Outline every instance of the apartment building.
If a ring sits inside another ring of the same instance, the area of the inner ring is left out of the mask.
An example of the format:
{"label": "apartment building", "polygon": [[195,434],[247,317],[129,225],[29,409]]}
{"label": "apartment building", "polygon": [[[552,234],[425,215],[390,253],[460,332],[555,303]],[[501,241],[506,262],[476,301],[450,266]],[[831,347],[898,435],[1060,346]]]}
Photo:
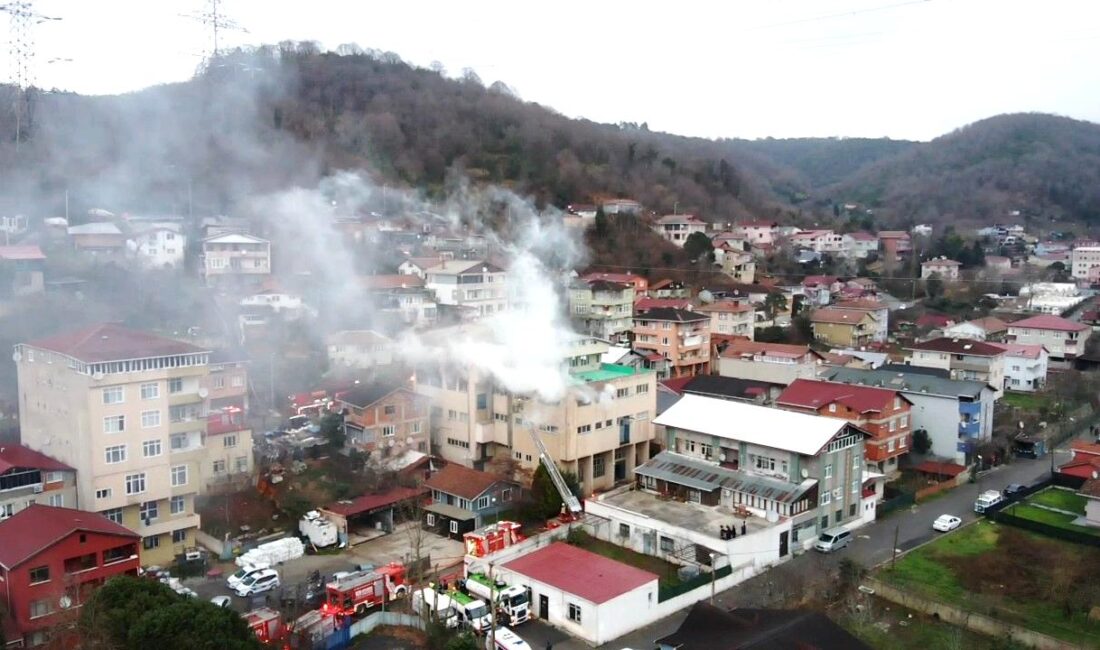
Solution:
{"label": "apartment building", "polygon": [[1005,351],[1004,367],[1005,382],[1004,386],[1006,390],[1025,392],[1033,392],[1039,390],[1045,385],[1049,366],[1049,352],[1041,345],[1030,345],[1015,343],[995,343],[989,343]]}
{"label": "apartment building", "polygon": [[898,459],[911,450],[911,416],[912,402],[898,391],[865,386],[853,386],[816,380],[800,379],[794,382],[777,397],[776,404],[781,407],[846,420],[861,428],[869,434],[864,443],[864,459],[867,471],[893,475],[899,474]]}
{"label": "apartment building", "polygon": [[[562,360],[570,385],[565,396],[555,402],[544,401],[533,394],[512,392],[476,368],[454,368],[444,364],[419,369],[416,375],[415,391],[431,399],[431,430],[433,450],[448,461],[479,469],[499,454],[506,454],[525,470],[536,470],[540,458],[535,436],[544,444],[548,454],[562,470],[577,474],[585,496],[633,478],[635,467],[649,459],[649,445],[653,437],[652,419],[656,409],[656,375],[652,372],[599,361],[609,346],[599,339],[579,336],[572,342],[567,358]],[[454,337],[456,332],[440,331],[437,336]]]}
{"label": "apartment building", "polygon": [[769,245],[775,242],[777,223],[768,221],[751,221],[736,224],[731,231],[734,235],[744,239],[753,245],[767,244]]}
{"label": "apartment building", "polygon": [[725,250],[720,248],[715,250],[716,260],[721,266],[723,272],[731,277],[738,283],[751,284],[755,279],[755,259],[751,253],[731,250]]}
{"label": "apartment building", "polygon": [[1007,342],[1029,345],[1040,345],[1046,348],[1052,360],[1065,362],[1083,354],[1093,330],[1089,325],[1052,315],[1043,314],[1008,324]]}
{"label": "apartment building", "polygon": [[708,314],[673,308],[654,308],[634,318],[634,349],[643,354],[650,353],[660,355],[669,361],[671,377],[693,376],[707,373],[710,361],[710,343],[709,336],[711,316]]}
{"label": "apartment building", "polygon": [[707,229],[707,223],[692,215],[669,215],[659,218],[652,229],[666,241],[682,248],[689,237],[695,233],[705,234]]}
{"label": "apartment building", "polygon": [[985,382],[995,390],[995,398],[1001,398],[1005,385],[1005,350],[998,346],[981,341],[940,337],[935,339],[914,344],[907,348],[911,354],[908,361],[912,366],[947,370],[951,379]]}
{"label": "apartment building", "polygon": [[22,445],[12,444],[0,444],[0,521],[5,519],[36,503],[59,507],[78,507],[76,491],[76,472],[73,468],[46,455]]}
{"label": "apartment building", "polygon": [[922,262],[921,267],[921,279],[927,279],[935,275],[945,281],[956,281],[959,277],[959,272],[961,264],[957,261],[942,257],[938,257]]}
{"label": "apartment building", "polygon": [[858,310],[827,308],[814,310],[810,319],[813,332],[815,339],[836,347],[859,347],[869,344],[879,332],[879,327],[877,321],[871,312]]}
{"label": "apartment building", "polygon": [[855,232],[842,235],[842,243],[845,256],[857,259],[865,259],[872,253],[877,253],[879,246],[879,240],[877,236],[866,232]]}
{"label": "apartment building", "polygon": [[578,323],[580,330],[592,336],[617,344],[626,342],[633,327],[633,310],[635,295],[634,285],[602,280],[577,280],[570,285],[569,296],[569,312],[572,319]]}
{"label": "apartment building", "polygon": [[789,241],[792,246],[813,251],[817,253],[839,254],[844,251],[844,236],[828,229],[824,230],[817,230],[803,231],[790,236]]}
{"label": "apartment building", "polygon": [[874,320],[874,326],[871,336],[871,342],[886,342],[888,338],[889,308],[883,301],[868,299],[854,299],[840,302],[832,305],[832,309],[839,310],[866,313],[870,314]]}
{"label": "apartment building", "polygon": [[718,370],[720,376],[780,384],[785,386],[800,378],[812,378],[816,376],[820,364],[823,359],[821,355],[804,345],[795,345],[747,341],[733,341],[721,350],[718,361]]}
{"label": "apartment building", "polygon": [[249,410],[249,389],[248,368],[250,361],[246,353],[241,349],[213,350],[209,357],[208,373],[200,378],[200,392],[206,390],[207,407],[211,412],[233,407],[247,414]]}
{"label": "apartment building", "polygon": [[226,233],[207,238],[202,242],[203,258],[201,268],[207,284],[211,286],[235,282],[258,283],[271,274],[272,269],[270,244],[268,240],[242,233]]}
{"label": "apartment building", "polygon": [[14,357],[17,365],[22,443],[75,469],[78,504],[82,509],[98,512],[142,535],[142,564],[166,564],[191,545],[200,520],[194,509],[194,497],[203,491],[209,451],[206,436],[209,363],[211,352],[201,347],[112,324],[104,324],[16,345]]}
{"label": "apartment building", "polygon": [[507,273],[499,267],[487,261],[469,260],[446,260],[426,270],[425,286],[434,292],[438,304],[459,306],[469,310],[478,316],[487,316],[507,310],[508,300]]}
{"label": "apartment building", "polygon": [[[875,482],[872,477],[864,477],[864,441],[867,432],[844,420],[689,394],[659,416],[654,423],[665,427],[664,451],[638,470],[640,489],[656,491],[670,483],[686,488],[687,501],[711,505],[740,506],[759,516],[791,519],[790,544],[806,547],[821,531],[836,526],[858,526],[869,518],[863,500],[874,496],[873,488],[865,489],[865,482]],[[710,466],[708,471],[681,472],[664,470],[662,466],[691,464],[674,462],[681,458]],[[703,502],[704,491],[715,503]]]}
{"label": "apartment building", "polygon": [[394,363],[394,343],[392,339],[372,330],[342,330],[330,334],[326,339],[326,348],[330,367],[337,368],[341,367],[363,369],[387,367]]}
{"label": "apartment building", "polygon": [[399,457],[410,451],[425,454],[429,452],[429,416],[430,400],[405,385],[385,378],[376,378],[337,395],[337,406],[345,415],[346,445],[369,455],[373,460],[382,461]]}
{"label": "apartment building", "polygon": [[1100,247],[1094,246],[1081,246],[1073,249],[1070,253],[1071,273],[1072,277],[1079,279],[1089,279],[1091,274],[1091,270],[1100,266]]}
{"label": "apartment building", "polygon": [[133,253],[143,267],[157,269],[182,267],[185,258],[187,247],[187,237],[182,233],[182,229],[179,223],[148,223],[136,231],[131,240]]}
{"label": "apartment building", "polygon": [[746,302],[731,300],[719,300],[699,307],[698,312],[708,314],[711,320],[709,330],[711,334],[742,336],[751,341],[754,337],[755,309],[752,305]]}
{"label": "apartment building", "polygon": [[620,273],[592,272],[581,277],[581,280],[592,282],[599,280],[623,284],[627,284],[633,287],[636,299],[648,295],[649,283],[647,278],[630,272]]}

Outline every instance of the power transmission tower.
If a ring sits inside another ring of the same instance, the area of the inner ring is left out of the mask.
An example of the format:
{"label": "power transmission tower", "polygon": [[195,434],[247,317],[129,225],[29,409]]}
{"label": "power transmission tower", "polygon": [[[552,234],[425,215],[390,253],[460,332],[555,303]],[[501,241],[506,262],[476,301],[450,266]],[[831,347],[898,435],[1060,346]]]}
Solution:
{"label": "power transmission tower", "polygon": [[16,119],[15,140],[17,153],[23,138],[24,123],[28,131],[33,121],[33,104],[30,97],[30,91],[35,85],[33,60],[35,55],[33,32],[33,26],[49,21],[60,21],[58,17],[47,16],[36,12],[30,0],[19,0],[0,4],[0,11],[10,15],[9,52],[10,80],[15,89],[13,107]]}
{"label": "power transmission tower", "polygon": [[210,28],[212,37],[210,53],[206,58],[207,63],[214,60],[220,52],[220,35],[223,30],[233,30],[248,33],[247,29],[225,15],[221,8],[222,0],[207,0],[205,10],[181,15],[197,21]]}

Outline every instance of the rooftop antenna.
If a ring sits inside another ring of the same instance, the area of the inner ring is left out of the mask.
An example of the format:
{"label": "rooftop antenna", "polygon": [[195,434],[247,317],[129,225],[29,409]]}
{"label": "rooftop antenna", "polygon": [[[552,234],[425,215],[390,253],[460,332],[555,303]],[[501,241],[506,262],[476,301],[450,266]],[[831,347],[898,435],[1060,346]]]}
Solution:
{"label": "rooftop antenna", "polygon": [[44,22],[61,20],[61,18],[48,16],[36,12],[30,0],[18,0],[0,4],[0,11],[10,15],[9,52],[10,80],[15,87],[14,110],[16,118],[15,143],[17,153],[23,136],[24,124],[29,128],[32,123],[33,109],[29,91],[35,85],[33,61],[35,53],[32,27]]}
{"label": "rooftop antenna", "polygon": [[222,11],[222,0],[207,0],[204,10],[187,14],[181,14],[181,16],[195,20],[210,28],[212,40],[212,48],[206,60],[210,62],[217,58],[220,52],[220,33],[224,30],[231,30],[249,33],[247,29],[225,15]]}

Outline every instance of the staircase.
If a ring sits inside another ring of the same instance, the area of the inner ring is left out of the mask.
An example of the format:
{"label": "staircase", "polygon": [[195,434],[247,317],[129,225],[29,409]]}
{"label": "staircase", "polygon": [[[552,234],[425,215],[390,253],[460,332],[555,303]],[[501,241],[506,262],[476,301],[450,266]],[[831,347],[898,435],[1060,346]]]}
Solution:
{"label": "staircase", "polygon": [[577,497],[571,492],[559,470],[547,450],[536,430],[532,428],[530,433],[539,451],[539,456],[547,471],[553,483],[557,489],[570,513],[575,516],[579,515],[582,511],[581,505]]}

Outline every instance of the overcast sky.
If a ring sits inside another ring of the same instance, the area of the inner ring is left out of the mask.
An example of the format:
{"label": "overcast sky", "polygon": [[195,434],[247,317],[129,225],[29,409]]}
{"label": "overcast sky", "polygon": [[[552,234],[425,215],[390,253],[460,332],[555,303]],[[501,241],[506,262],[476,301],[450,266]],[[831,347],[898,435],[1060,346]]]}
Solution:
{"label": "overcast sky", "polygon": [[[1005,112],[1042,111],[1100,122],[1100,2],[1087,0],[739,0],[735,2],[558,1],[551,3],[474,0],[377,2],[308,0],[296,3],[261,0],[221,0],[222,11],[249,31],[223,33],[223,46],[314,40],[327,49],[346,43],[396,52],[406,61],[424,66],[439,60],[451,75],[472,67],[486,83],[503,80],[527,100],[541,102],[565,114],[605,122],[647,122],[652,129],[708,137],[859,136],[928,139],[978,119]],[[211,44],[210,29],[179,15],[206,10],[206,0],[36,0],[37,11],[64,19],[35,26],[37,85],[94,94],[117,93],[189,78]]]}

